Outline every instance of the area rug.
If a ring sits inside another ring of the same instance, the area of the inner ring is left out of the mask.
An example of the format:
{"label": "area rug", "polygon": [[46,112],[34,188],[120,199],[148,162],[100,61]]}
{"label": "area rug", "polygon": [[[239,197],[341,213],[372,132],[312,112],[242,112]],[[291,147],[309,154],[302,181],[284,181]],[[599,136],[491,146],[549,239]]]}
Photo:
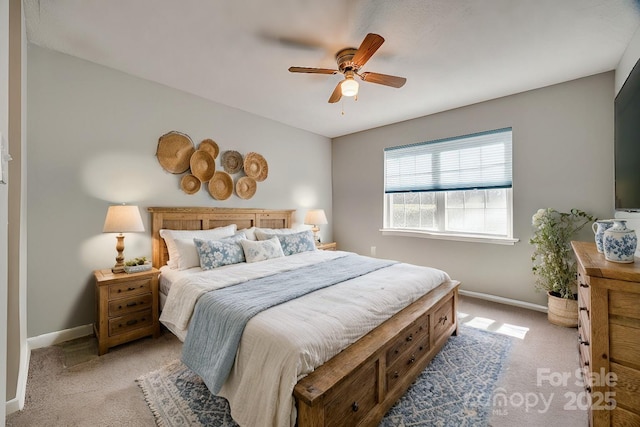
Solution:
{"label": "area rug", "polygon": [[[416,380],[401,399],[386,414],[380,425],[384,427],[425,426],[486,426],[491,412],[491,395],[505,369],[513,338],[461,325],[459,335],[451,337],[442,350]],[[164,367],[135,380],[141,388],[158,425],[164,427],[189,426],[206,426],[233,427],[237,426],[230,415],[227,401],[210,393],[200,378],[179,361],[175,361]]]}

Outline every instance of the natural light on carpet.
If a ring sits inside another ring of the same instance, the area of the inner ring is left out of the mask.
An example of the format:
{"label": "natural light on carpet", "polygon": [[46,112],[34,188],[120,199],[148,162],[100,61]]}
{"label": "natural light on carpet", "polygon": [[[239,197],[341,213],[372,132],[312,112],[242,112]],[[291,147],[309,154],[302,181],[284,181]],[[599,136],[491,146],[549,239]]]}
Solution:
{"label": "natural light on carpet", "polygon": [[472,316],[466,313],[458,312],[458,319],[461,324],[475,328],[493,332],[521,339],[525,339],[524,338],[529,329],[525,327],[521,326],[498,322],[492,319],[482,317]]}

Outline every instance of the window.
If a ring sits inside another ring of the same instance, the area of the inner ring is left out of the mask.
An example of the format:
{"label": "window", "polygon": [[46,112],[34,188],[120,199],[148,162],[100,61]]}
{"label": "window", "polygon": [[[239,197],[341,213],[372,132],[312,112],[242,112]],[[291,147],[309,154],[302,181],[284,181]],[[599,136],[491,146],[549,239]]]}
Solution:
{"label": "window", "polygon": [[512,239],[512,128],[507,128],[464,136],[415,144],[385,148],[385,213],[384,230],[420,231],[435,234],[458,235]]}

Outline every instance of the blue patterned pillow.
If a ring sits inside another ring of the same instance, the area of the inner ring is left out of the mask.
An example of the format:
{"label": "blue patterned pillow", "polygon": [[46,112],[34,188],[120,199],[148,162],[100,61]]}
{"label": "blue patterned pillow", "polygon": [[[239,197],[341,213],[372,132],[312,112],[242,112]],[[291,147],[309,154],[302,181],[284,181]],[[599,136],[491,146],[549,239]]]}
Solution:
{"label": "blue patterned pillow", "polygon": [[310,229],[303,231],[291,234],[275,234],[273,235],[265,234],[265,237],[270,238],[276,237],[279,239],[284,255],[287,256],[302,252],[317,250],[315,243],[313,233]]}
{"label": "blue patterned pillow", "polygon": [[270,239],[261,241],[241,240],[240,242],[244,250],[247,262],[250,263],[275,258],[283,257],[284,255],[279,240],[275,237]]}
{"label": "blue patterned pillow", "polygon": [[221,266],[245,262],[245,257],[243,249],[240,243],[246,237],[242,232],[231,237],[213,241],[194,238],[195,245],[200,258],[200,267],[204,270],[210,270]]}

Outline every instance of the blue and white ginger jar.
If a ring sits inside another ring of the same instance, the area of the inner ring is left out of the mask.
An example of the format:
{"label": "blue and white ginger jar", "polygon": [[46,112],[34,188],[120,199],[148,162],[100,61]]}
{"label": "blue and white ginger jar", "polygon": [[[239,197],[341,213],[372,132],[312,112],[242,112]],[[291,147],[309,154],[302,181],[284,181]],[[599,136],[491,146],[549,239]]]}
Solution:
{"label": "blue and white ginger jar", "polygon": [[621,263],[634,263],[634,256],[637,246],[637,237],[635,231],[627,228],[625,220],[613,219],[613,226],[604,231],[603,242],[604,253],[606,260]]}

